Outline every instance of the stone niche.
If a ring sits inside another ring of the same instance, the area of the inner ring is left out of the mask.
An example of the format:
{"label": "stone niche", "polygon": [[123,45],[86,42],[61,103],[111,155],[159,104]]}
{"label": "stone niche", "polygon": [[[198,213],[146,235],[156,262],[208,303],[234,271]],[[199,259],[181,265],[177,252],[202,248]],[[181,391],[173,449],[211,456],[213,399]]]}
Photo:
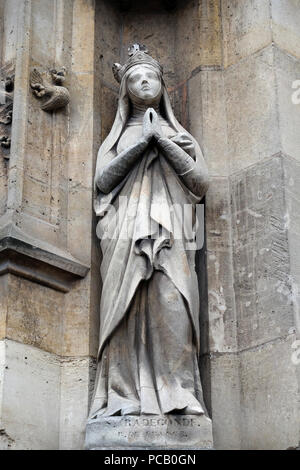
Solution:
{"label": "stone niche", "polygon": [[[117,105],[118,85],[112,74],[112,63],[117,62],[124,63],[128,56],[127,45],[137,42],[147,46],[151,55],[164,66],[164,79],[168,89],[175,115],[184,128],[191,131],[202,147],[202,110],[199,87],[205,71],[221,71],[222,65],[221,20],[219,2],[211,1],[180,0],[176,1],[147,0],[143,2],[137,1],[120,1],[99,0],[96,2],[95,19],[95,124],[97,128],[95,135],[95,145],[97,150],[110,130],[114,119]],[[208,348],[208,326],[206,257],[205,248],[197,252],[196,260],[199,281],[201,308],[201,371],[206,407],[211,411],[210,394],[210,374]]]}

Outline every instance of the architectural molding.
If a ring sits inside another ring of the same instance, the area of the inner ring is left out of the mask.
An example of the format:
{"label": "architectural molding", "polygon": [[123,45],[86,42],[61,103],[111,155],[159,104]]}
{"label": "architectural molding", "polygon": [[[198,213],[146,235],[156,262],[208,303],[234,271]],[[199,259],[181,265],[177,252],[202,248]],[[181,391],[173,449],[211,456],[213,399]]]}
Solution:
{"label": "architectural molding", "polygon": [[90,268],[74,258],[70,253],[58,250],[50,245],[43,246],[36,240],[30,242],[23,239],[15,234],[11,234],[6,230],[7,233],[3,232],[0,238],[0,275],[11,273],[49,287],[62,292],[68,292],[72,286],[72,282],[81,278],[85,277]]}

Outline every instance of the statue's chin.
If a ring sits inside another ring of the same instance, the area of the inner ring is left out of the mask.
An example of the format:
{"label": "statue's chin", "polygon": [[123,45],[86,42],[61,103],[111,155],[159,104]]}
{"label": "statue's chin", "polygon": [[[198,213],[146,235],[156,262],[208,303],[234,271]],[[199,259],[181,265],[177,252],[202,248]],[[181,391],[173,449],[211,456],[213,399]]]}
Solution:
{"label": "statue's chin", "polygon": [[157,93],[155,95],[151,89],[143,91],[141,90],[137,93],[130,92],[129,95],[131,100],[134,104],[138,104],[150,106],[154,106],[158,104],[159,104],[161,97],[161,90]]}
{"label": "statue's chin", "polygon": [[152,97],[154,96],[149,94],[147,95],[146,95],[142,98],[141,99],[142,102],[148,106],[152,106],[156,105],[159,100],[155,97]]}

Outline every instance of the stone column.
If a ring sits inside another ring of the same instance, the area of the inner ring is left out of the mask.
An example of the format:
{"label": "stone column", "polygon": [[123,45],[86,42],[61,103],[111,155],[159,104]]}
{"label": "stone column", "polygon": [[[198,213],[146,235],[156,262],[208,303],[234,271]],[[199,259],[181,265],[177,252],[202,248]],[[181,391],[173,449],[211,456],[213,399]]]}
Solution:
{"label": "stone column", "polygon": [[200,122],[206,160],[210,166],[211,184],[207,198],[207,252],[208,274],[209,342],[207,354],[210,359],[211,381],[211,405],[215,448],[272,449],[285,449],[299,446],[299,367],[295,358],[296,340],[299,334],[299,210],[297,206],[298,194],[300,136],[299,131],[300,107],[292,102],[293,82],[300,77],[300,56],[299,39],[300,1],[268,1],[234,2],[223,0],[221,6],[223,41],[223,62],[221,71],[204,71],[190,82],[190,113],[191,125],[202,107]]}
{"label": "stone column", "polygon": [[[92,192],[94,156],[93,138],[94,50],[94,0],[1,0],[3,24],[1,42],[1,69],[3,78],[12,67],[14,74],[13,109],[10,150],[1,151],[0,162],[0,352],[0,447],[16,449],[39,449],[82,448],[89,393],[89,371],[97,346],[90,332],[91,319],[97,312],[99,292],[91,287],[98,275],[95,263],[98,256],[92,245]],[[70,104],[64,108],[46,113],[41,107],[42,102],[33,95],[30,85],[31,73],[35,69],[48,81],[50,69],[67,69],[65,86],[70,92]]]}

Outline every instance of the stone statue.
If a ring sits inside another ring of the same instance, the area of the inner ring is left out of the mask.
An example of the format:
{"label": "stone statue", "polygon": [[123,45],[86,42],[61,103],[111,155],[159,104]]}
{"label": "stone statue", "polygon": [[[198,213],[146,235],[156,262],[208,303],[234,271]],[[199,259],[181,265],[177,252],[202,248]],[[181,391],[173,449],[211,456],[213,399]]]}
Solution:
{"label": "stone statue", "polygon": [[199,349],[199,299],[197,277],[195,270],[195,252],[187,249],[188,235],[174,236],[180,223],[176,210],[186,206],[192,207],[203,198],[208,186],[208,173],[199,145],[195,140],[179,123],[174,116],[165,84],[161,65],[149,55],[145,47],[134,45],[124,66],[114,64],[114,75],[120,83],[119,103],[114,123],[110,132],[99,149],[95,178],[95,211],[100,218],[97,229],[103,255],[101,270],[103,285],[100,312],[100,339],[96,382],[91,406],[89,422],[100,417],[132,416],[203,415],[205,411],[198,365]]}

